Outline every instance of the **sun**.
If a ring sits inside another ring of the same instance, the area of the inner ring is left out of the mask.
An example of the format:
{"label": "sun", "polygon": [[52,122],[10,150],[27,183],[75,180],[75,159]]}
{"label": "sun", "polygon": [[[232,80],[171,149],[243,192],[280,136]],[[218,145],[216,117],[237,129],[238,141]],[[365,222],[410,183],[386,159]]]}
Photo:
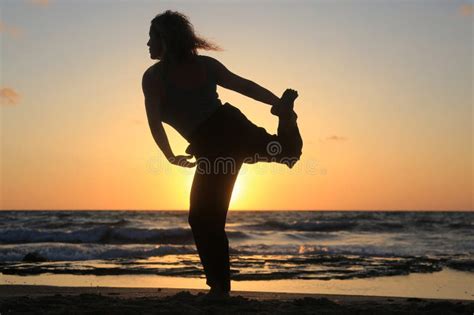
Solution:
{"label": "sun", "polygon": [[240,177],[238,177],[234,185],[234,187],[232,193],[230,204],[233,205],[235,205],[238,201],[240,197],[242,188],[242,181],[238,179],[240,179]]}
{"label": "sun", "polygon": [[244,209],[248,206],[249,200],[253,195],[252,190],[249,186],[252,181],[249,177],[247,173],[243,173],[238,175],[237,179],[234,185],[229,208],[232,209],[240,209],[238,210]]}
{"label": "sun", "polygon": [[[237,209],[241,209],[246,202],[246,192],[250,191],[246,186],[248,182],[247,178],[247,174],[239,174],[234,185],[229,206],[229,208]],[[184,177],[175,180],[180,183],[184,179],[187,183],[189,191],[191,190],[194,175],[195,174],[191,172]]]}

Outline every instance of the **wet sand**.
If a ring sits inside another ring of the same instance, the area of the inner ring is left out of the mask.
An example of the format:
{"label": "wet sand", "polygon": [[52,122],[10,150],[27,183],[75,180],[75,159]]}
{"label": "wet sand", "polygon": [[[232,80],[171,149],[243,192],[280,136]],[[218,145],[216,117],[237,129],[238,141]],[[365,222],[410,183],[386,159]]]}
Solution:
{"label": "wet sand", "polygon": [[266,314],[445,314],[474,314],[474,301],[364,296],[348,295],[304,294],[237,291],[233,291],[230,298],[226,301],[214,302],[203,302],[196,299],[208,291],[198,289],[152,288],[77,287],[42,286],[34,285],[0,285],[0,314],[9,314],[139,314],[173,313],[186,314],[249,314],[253,313]]}

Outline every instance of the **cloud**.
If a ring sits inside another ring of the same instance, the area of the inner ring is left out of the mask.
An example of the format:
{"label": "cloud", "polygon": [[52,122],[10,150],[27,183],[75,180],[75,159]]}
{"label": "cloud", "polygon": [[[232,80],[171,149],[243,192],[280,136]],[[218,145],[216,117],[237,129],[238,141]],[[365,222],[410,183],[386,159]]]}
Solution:
{"label": "cloud", "polygon": [[29,0],[30,3],[35,5],[42,6],[44,7],[49,5],[50,4],[50,0]]}
{"label": "cloud", "polygon": [[5,88],[0,88],[0,104],[3,106],[7,106],[16,105],[18,104],[20,99],[20,95],[13,89],[8,87],[3,87]]}
{"label": "cloud", "polygon": [[[17,38],[23,35],[23,30],[17,27],[8,25],[4,22],[0,20],[0,34],[5,34],[14,38]],[[35,5],[44,7],[49,5],[51,3],[50,0],[28,0],[29,3]]]}
{"label": "cloud", "polygon": [[471,16],[473,15],[474,7],[474,5],[472,4],[464,4],[459,7],[459,13],[463,16],[467,16],[465,17]]}
{"label": "cloud", "polygon": [[330,136],[326,138],[326,140],[333,141],[346,141],[347,139],[346,137],[334,135],[332,136]]}
{"label": "cloud", "polygon": [[1,33],[5,34],[14,38],[16,38],[20,37],[23,33],[23,31],[19,28],[7,25],[7,24],[1,21],[0,22],[0,33]]}

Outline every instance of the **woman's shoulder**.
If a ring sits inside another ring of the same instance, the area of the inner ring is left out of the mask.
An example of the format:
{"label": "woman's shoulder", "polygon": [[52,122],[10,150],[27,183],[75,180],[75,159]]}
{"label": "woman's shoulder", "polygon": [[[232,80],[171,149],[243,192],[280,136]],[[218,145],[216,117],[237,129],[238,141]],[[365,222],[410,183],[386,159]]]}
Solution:
{"label": "woman's shoulder", "polygon": [[153,92],[156,89],[160,90],[158,92],[162,92],[162,80],[159,72],[161,71],[162,64],[159,63],[161,62],[157,62],[146,69],[143,75],[142,82],[143,87],[149,92]]}
{"label": "woman's shoulder", "polygon": [[220,62],[216,59],[210,56],[204,55],[198,55],[199,59],[203,61],[206,66],[206,70],[207,68],[211,74],[215,77],[217,72],[218,71]]}
{"label": "woman's shoulder", "polygon": [[156,77],[156,76],[160,70],[161,72],[162,65],[161,61],[159,61],[154,64],[150,66],[145,70],[144,75],[145,76],[150,77],[148,78]]}
{"label": "woman's shoulder", "polygon": [[204,55],[198,55],[198,59],[199,58],[205,62],[210,63],[208,64],[213,64],[217,62],[218,61],[214,58],[210,56]]}
{"label": "woman's shoulder", "polygon": [[161,84],[163,71],[163,64],[160,60],[154,64],[148,67],[145,71],[143,75],[143,81],[145,81],[157,83]]}

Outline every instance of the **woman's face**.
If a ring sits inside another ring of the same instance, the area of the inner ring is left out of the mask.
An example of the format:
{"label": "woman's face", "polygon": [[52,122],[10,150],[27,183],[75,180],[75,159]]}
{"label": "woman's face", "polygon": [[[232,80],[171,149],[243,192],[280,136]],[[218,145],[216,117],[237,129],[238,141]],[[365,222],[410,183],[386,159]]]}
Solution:
{"label": "woman's face", "polygon": [[149,46],[149,51],[151,60],[152,59],[161,59],[164,54],[165,47],[164,46],[162,39],[156,33],[153,29],[154,28],[150,27],[149,37],[149,41],[147,42],[147,46]]}

